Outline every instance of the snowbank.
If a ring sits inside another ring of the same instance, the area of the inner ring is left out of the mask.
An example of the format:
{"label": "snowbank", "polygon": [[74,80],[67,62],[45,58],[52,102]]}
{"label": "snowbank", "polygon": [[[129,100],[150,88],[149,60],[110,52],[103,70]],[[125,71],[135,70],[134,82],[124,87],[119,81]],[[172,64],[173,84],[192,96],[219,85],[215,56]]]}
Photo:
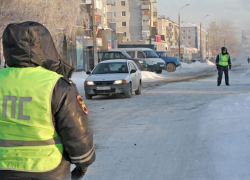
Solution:
{"label": "snowbank", "polygon": [[212,63],[214,62],[208,61],[205,63],[208,65],[214,66],[216,64]]}
{"label": "snowbank", "polygon": [[191,69],[192,68],[189,64],[185,63],[181,63],[181,66],[180,67],[184,69]]}
{"label": "snowbank", "polygon": [[143,71],[141,72],[142,74],[142,80],[145,81],[155,81],[160,80],[164,78],[162,74],[157,74],[154,72]]}

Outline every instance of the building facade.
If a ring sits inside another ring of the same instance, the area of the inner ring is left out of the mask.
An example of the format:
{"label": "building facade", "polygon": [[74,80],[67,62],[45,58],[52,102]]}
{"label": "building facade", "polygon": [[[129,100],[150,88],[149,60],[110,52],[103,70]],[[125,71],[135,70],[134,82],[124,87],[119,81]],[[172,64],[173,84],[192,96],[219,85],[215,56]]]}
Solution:
{"label": "building facade", "polygon": [[[157,25],[157,10],[153,5],[156,1],[157,0],[152,1],[148,0],[134,1],[136,0],[106,0],[107,2],[107,25],[111,22],[116,23],[116,32],[118,33],[122,33],[123,35],[123,40],[124,42],[129,41],[137,41],[148,40],[150,36],[150,27],[156,27]],[[150,19],[152,20],[150,24]]]}
{"label": "building facade", "polygon": [[[208,57],[207,46],[207,32],[204,28],[203,30],[202,28],[200,32],[200,27],[199,25],[191,24],[182,24],[181,27],[181,47],[191,48],[195,48],[199,51],[200,57],[198,58],[204,58]],[[200,42],[200,38],[201,36],[201,40]],[[200,33],[201,32],[201,35]]]}
{"label": "building facade", "polygon": [[157,22],[157,27],[159,34],[160,35],[162,36],[162,40],[169,42],[170,46],[174,48],[174,47],[178,47],[178,42],[179,26],[178,24],[172,21],[164,16],[159,16]]}

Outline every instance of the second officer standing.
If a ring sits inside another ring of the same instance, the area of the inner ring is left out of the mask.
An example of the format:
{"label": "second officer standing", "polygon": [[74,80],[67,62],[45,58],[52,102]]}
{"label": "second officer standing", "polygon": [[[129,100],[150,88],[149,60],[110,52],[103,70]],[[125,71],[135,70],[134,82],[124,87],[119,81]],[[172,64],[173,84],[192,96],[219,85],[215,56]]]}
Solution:
{"label": "second officer standing", "polygon": [[221,50],[222,52],[217,56],[216,63],[217,68],[218,72],[218,76],[217,85],[220,86],[221,84],[222,79],[223,75],[223,71],[225,75],[225,82],[228,87],[229,85],[229,70],[231,70],[231,60],[230,55],[229,55],[226,47],[222,47]]}

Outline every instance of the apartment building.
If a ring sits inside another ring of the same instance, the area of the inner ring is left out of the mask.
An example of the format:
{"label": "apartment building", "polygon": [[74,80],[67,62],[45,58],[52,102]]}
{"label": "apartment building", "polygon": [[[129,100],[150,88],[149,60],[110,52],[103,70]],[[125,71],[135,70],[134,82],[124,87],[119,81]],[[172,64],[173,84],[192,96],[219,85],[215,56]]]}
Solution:
{"label": "apartment building", "polygon": [[[200,34],[200,26],[195,24],[182,24],[181,27],[181,46],[184,47],[191,48],[195,48],[199,50],[199,52],[201,48],[202,59],[207,57],[207,32],[205,29],[201,29],[201,37]],[[201,44],[200,41],[200,36],[201,38]]]}
{"label": "apartment building", "polygon": [[161,35],[163,41],[169,42],[171,47],[178,47],[179,25],[176,23],[172,21],[164,16],[159,16],[157,20],[157,27],[159,35]]}
{"label": "apartment building", "polygon": [[[107,20],[108,24],[111,23],[116,23],[116,32],[118,33],[122,33],[123,35],[123,41],[138,41],[145,40],[149,39],[150,33],[150,26],[152,27],[157,26],[157,9],[152,6],[154,5],[151,5],[157,1],[155,0],[150,2],[150,0],[143,0],[139,1],[131,0],[107,0]],[[150,19],[152,20],[150,25]],[[149,17],[152,16],[152,18]]]}

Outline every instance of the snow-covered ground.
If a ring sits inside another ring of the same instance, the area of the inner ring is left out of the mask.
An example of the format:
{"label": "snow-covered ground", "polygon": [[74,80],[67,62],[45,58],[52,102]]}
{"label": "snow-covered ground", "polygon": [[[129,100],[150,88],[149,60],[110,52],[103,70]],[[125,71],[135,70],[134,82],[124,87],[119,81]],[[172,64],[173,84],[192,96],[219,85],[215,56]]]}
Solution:
{"label": "snow-covered ground", "polygon": [[[142,95],[138,96],[134,96],[130,99],[126,99],[122,97],[99,97],[90,101],[86,101],[90,111],[89,115],[94,133],[94,138],[97,156],[96,161],[89,169],[86,175],[83,179],[94,180],[213,180],[250,180],[249,168],[250,164],[250,145],[249,141],[250,133],[250,123],[248,119],[250,115],[250,73],[248,65],[243,67],[234,67],[230,74],[230,87],[223,85],[220,87],[216,87],[216,75],[196,81],[172,83],[144,90]],[[172,75],[189,71],[199,73],[205,69],[201,68],[196,68],[184,69],[184,68],[175,73],[169,73]],[[166,78],[165,72],[161,75],[151,74],[146,73],[148,79]]]}

